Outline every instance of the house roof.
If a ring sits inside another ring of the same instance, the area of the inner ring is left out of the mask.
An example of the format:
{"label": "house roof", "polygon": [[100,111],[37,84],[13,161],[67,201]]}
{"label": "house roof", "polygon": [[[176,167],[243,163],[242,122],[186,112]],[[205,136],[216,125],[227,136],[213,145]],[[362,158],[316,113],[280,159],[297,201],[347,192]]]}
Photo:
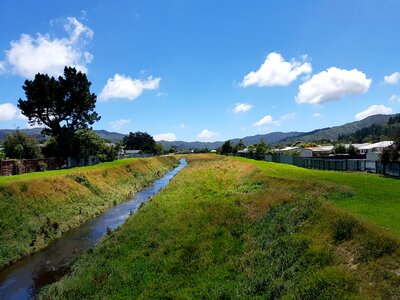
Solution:
{"label": "house roof", "polygon": [[330,146],[326,146],[310,147],[306,148],[309,149],[313,151],[314,152],[328,152],[333,151],[331,150],[335,147],[331,145]]}
{"label": "house roof", "polygon": [[125,154],[139,154],[143,152],[142,150],[125,150]]}
{"label": "house roof", "polygon": [[359,148],[364,147],[369,145],[372,143],[359,143],[357,144],[347,144],[343,145],[346,147],[344,148],[349,148],[351,145],[357,149],[361,149]]}
{"label": "house roof", "polygon": [[371,150],[377,148],[386,148],[394,144],[394,141],[384,141],[376,143],[375,143],[367,145],[368,146],[360,147],[359,150]]}
{"label": "house roof", "polygon": [[275,151],[282,152],[283,152],[295,150],[299,149],[301,147],[284,147],[286,148],[278,149]]}

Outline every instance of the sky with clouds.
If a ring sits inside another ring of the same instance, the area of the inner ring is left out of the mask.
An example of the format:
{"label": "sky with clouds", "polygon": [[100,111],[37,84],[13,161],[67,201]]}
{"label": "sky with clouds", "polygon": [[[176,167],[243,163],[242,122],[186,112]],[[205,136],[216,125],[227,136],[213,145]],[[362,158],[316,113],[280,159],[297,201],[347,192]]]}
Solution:
{"label": "sky with clouds", "polygon": [[46,73],[53,76],[60,76],[66,64],[86,73],[92,83],[91,91],[97,94],[96,110],[102,117],[93,127],[122,133],[145,131],[153,135],[156,140],[215,141],[277,131],[306,131],[343,124],[380,113],[387,114],[400,112],[400,17],[400,2],[395,0],[377,1],[373,0],[245,1],[182,0],[114,1],[27,1],[16,0],[0,2],[0,128],[24,128],[28,126],[25,118],[16,106],[19,98],[26,99],[22,87],[25,79],[33,79],[36,73]]}

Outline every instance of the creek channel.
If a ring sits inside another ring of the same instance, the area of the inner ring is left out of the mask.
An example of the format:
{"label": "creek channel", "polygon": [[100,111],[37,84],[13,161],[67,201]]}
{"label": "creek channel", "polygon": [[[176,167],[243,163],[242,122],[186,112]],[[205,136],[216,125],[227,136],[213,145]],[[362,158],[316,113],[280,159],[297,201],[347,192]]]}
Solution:
{"label": "creek channel", "polygon": [[185,159],[181,159],[179,165],[161,178],[157,180],[150,186],[135,194],[131,200],[112,207],[100,215],[65,233],[58,239],[49,244],[46,248],[36,253],[22,259],[0,271],[0,299],[12,299],[22,300],[35,298],[39,291],[42,287],[58,280],[68,272],[72,261],[80,254],[95,246],[100,240],[109,230],[113,230],[124,223],[127,218],[138,210],[142,204],[146,202],[154,195],[164,188],[177,173],[188,164]]}

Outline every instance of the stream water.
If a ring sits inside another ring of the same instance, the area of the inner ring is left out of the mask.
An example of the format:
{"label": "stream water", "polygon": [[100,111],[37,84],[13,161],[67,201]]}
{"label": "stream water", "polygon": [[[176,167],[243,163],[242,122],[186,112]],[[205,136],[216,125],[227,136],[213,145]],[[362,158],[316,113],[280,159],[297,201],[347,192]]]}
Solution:
{"label": "stream water", "polygon": [[36,296],[41,287],[56,281],[68,272],[71,261],[79,254],[91,248],[97,244],[105,233],[109,230],[113,230],[122,224],[130,214],[134,213],[140,208],[141,204],[146,202],[168,184],[171,179],[183,168],[187,165],[187,161],[181,158],[179,166],[169,172],[163,177],[157,180],[150,186],[139,192],[130,200],[110,208],[102,214],[78,227],[67,232],[44,249],[36,253],[18,261],[0,272],[0,299],[31,299]]}

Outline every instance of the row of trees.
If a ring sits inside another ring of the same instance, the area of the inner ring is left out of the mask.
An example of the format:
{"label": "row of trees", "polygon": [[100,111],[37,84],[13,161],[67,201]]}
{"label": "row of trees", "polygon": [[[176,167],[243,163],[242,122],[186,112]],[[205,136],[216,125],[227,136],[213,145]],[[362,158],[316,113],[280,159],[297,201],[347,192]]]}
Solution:
{"label": "row of trees", "polygon": [[[241,150],[244,150],[246,147],[242,140],[241,140],[236,144],[232,144],[230,140],[227,140],[218,150],[218,152],[225,155],[232,153],[234,154]],[[272,148],[268,145],[262,140],[260,140],[257,144],[253,145],[249,145],[247,148],[249,153],[251,154],[260,155],[264,155],[272,152]]]}
{"label": "row of trees", "polygon": [[[4,153],[2,158],[21,159],[34,159],[46,157],[58,157],[59,150],[55,139],[51,137],[42,144],[39,144],[38,140],[33,137],[26,134],[20,130],[16,130],[15,132],[7,135],[3,145]],[[91,130],[87,129],[82,129],[75,132],[70,141],[71,142],[69,156],[77,159],[92,156],[98,156],[101,161],[110,161],[116,159],[122,146],[121,144],[114,144],[108,143]]]}
{"label": "row of trees", "polygon": [[7,136],[4,145],[4,157],[21,159],[26,158],[57,157],[65,159],[69,157],[78,158],[83,158],[91,156],[98,156],[102,162],[116,159],[123,143],[126,149],[141,150],[146,153],[161,154],[163,150],[161,144],[156,144],[152,136],[144,132],[131,133],[120,143],[115,145],[107,142],[93,132],[91,126],[101,118],[95,110],[97,96],[90,92],[91,81],[89,82],[86,75],[72,67],[65,67],[63,75],[57,78],[51,77],[46,74],[36,74],[34,80],[25,80],[23,88],[27,99],[19,99],[18,106],[22,114],[26,116],[30,125],[45,126],[42,132],[46,137],[44,144],[39,146],[38,141],[18,130]]}

